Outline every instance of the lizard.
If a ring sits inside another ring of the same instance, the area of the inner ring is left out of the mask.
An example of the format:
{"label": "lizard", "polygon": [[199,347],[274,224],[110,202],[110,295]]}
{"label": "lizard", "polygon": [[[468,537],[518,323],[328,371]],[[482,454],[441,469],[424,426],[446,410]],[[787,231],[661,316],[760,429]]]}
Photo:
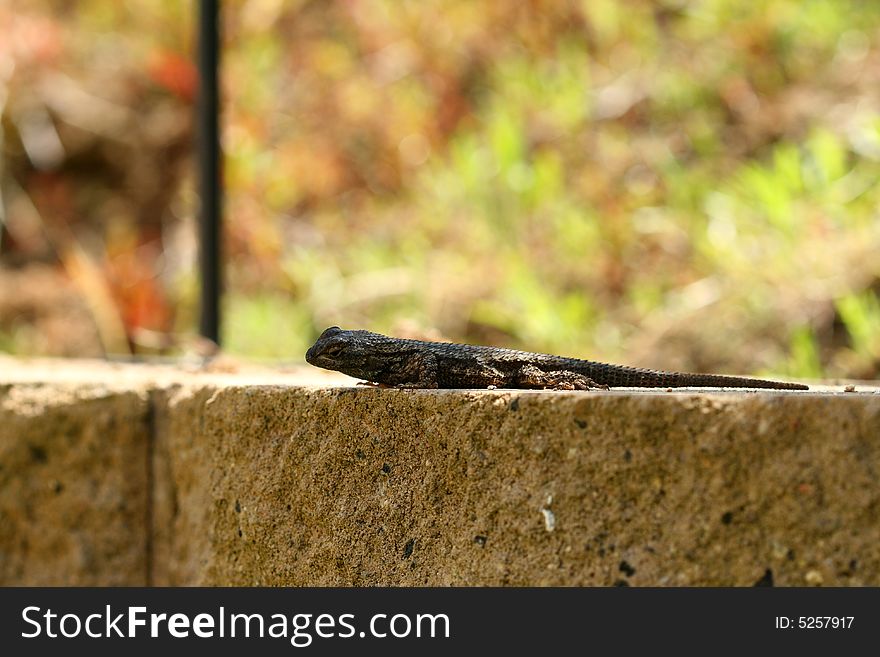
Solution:
{"label": "lizard", "polygon": [[381,387],[443,389],[501,388],[574,390],[607,389],[611,387],[642,387],[646,388],[705,387],[758,388],[789,390],[808,390],[808,385],[711,374],[694,374],[653,370],[495,347],[395,338],[363,330],[345,330],[333,325],[325,330],[306,354],[306,361],[313,366],[341,372]]}

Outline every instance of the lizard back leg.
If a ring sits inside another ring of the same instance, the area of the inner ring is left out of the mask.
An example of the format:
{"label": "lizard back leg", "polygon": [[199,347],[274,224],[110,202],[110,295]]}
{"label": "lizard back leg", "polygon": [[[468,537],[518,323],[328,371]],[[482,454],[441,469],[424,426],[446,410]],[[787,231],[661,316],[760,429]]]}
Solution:
{"label": "lizard back leg", "polygon": [[524,388],[567,390],[609,389],[608,385],[600,384],[582,374],[565,370],[555,370],[545,371],[533,365],[523,365],[519,372],[517,383]]}

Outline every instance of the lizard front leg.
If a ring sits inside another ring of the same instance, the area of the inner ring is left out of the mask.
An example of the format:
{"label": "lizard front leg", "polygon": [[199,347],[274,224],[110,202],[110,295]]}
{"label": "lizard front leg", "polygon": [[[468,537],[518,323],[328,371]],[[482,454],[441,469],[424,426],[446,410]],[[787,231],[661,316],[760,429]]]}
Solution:
{"label": "lizard front leg", "polygon": [[531,364],[525,364],[519,369],[517,383],[525,388],[566,390],[610,389],[607,385],[599,384],[587,376],[567,370],[557,370],[545,371]]}

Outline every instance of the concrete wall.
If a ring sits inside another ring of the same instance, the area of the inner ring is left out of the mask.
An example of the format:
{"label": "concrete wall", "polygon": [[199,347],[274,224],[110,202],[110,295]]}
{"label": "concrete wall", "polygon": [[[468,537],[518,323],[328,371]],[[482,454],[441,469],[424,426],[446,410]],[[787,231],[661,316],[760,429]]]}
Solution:
{"label": "concrete wall", "polygon": [[150,410],[143,392],[119,390],[112,392],[98,385],[21,385],[0,387],[0,583],[34,585],[115,585],[142,584],[147,576],[147,553],[151,489],[147,458],[150,452]]}
{"label": "concrete wall", "polygon": [[213,374],[152,367],[0,360],[0,463],[0,584],[465,585],[879,585],[880,577],[880,390],[867,387],[845,394],[840,386],[808,392],[649,392],[405,391],[352,387],[350,379],[304,371]]}

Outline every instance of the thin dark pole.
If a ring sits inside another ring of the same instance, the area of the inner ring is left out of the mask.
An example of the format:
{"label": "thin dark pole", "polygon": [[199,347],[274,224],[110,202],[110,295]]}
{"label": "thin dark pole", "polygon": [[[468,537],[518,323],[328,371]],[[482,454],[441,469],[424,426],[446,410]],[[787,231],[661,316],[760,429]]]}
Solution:
{"label": "thin dark pole", "polygon": [[201,204],[199,227],[200,261],[200,335],[220,344],[220,300],[222,288],[222,209],[221,154],[219,138],[219,97],[218,78],[220,45],[219,0],[199,0],[198,53],[199,85],[196,117],[198,160],[198,188]]}

